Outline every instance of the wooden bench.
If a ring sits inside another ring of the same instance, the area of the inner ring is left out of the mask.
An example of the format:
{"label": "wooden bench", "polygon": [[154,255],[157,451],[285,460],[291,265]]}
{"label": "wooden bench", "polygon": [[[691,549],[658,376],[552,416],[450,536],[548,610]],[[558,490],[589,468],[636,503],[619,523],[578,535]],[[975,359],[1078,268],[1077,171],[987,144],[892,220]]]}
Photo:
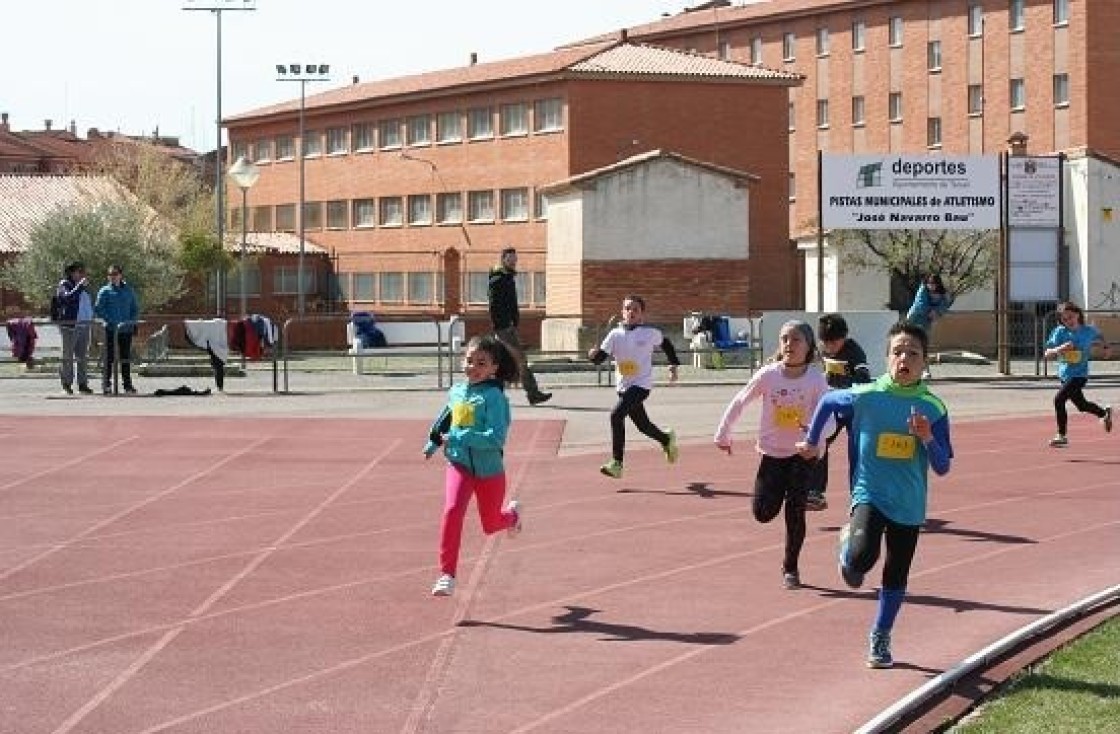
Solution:
{"label": "wooden bench", "polygon": [[457,353],[461,347],[465,331],[463,322],[457,318],[445,321],[428,320],[422,321],[378,321],[375,326],[385,335],[387,347],[367,347],[362,344],[353,322],[346,322],[347,355],[352,358],[354,375],[363,374],[365,357],[384,357],[411,355],[437,355],[444,350],[449,354]]}

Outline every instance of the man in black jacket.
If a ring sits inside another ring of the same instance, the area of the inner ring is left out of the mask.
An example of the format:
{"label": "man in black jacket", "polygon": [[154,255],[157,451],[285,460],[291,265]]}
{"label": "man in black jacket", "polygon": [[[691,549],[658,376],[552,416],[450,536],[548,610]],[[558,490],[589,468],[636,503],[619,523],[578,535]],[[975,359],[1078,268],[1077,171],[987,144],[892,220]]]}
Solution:
{"label": "man in black jacket", "polygon": [[500,264],[490,270],[488,285],[488,299],[490,316],[494,332],[501,342],[506,345],[519,363],[521,375],[520,379],[530,405],[536,405],[544,402],[551,398],[551,393],[542,392],[538,387],[535,376],[529,368],[523,347],[518,337],[519,308],[516,284],[516,274],[517,254],[515,248],[509,247],[502,250]]}

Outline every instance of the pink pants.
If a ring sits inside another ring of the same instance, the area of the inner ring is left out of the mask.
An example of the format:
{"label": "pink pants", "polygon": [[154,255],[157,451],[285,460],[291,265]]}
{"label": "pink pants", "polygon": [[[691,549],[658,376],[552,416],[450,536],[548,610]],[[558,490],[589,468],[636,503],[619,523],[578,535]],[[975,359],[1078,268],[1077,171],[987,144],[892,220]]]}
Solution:
{"label": "pink pants", "polygon": [[445,503],[441,525],[439,558],[442,574],[456,575],[465,515],[472,495],[477,495],[478,510],[484,532],[489,535],[513,526],[517,520],[516,514],[502,509],[506,487],[505,473],[484,477],[477,477],[455,463],[449,463],[445,474]]}

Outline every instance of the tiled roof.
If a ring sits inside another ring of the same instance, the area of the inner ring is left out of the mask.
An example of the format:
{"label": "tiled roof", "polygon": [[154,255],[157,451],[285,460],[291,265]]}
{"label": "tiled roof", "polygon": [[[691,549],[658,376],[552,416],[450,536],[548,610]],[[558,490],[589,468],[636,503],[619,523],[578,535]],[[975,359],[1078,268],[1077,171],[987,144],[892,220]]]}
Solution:
{"label": "tiled roof", "polygon": [[[300,250],[298,236],[292,233],[284,232],[248,232],[246,239],[248,254],[297,254]],[[327,254],[327,249],[315,244],[305,235],[305,254]],[[240,233],[237,233],[238,242],[226,248],[237,252],[240,247]]]}
{"label": "tiled roof", "polygon": [[0,175],[0,252],[24,252],[30,241],[30,232],[60,208],[92,207],[103,202],[123,200],[132,197],[125,189],[108,177],[92,176],[34,175]]}
{"label": "tiled roof", "polygon": [[671,160],[707,170],[716,174],[742,181],[756,182],[762,180],[759,176],[735,169],[711,163],[670,151],[660,150],[652,150],[640,153],[607,166],[591,170],[569,178],[540,187],[543,193],[551,193],[592,181],[609,174],[656,160]]}
{"label": "tiled roof", "polygon": [[[677,50],[646,45],[620,44],[615,38],[598,43],[569,47],[547,53],[355,85],[307,96],[304,101],[305,110],[414,96],[461,93],[465,87],[504,84],[523,84],[529,78],[585,78],[589,76],[683,78],[711,80],[715,78],[797,84],[801,76],[712,58]],[[290,101],[227,117],[224,121],[232,123],[299,111],[299,97]]]}

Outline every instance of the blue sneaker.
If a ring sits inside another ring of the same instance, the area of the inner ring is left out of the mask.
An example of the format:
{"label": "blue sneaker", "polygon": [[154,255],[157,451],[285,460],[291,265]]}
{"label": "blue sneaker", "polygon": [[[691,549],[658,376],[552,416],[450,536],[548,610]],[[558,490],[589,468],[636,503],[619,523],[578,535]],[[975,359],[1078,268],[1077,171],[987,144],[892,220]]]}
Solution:
{"label": "blue sneaker", "polygon": [[889,631],[881,630],[872,630],[869,636],[869,649],[867,661],[867,667],[875,669],[884,669],[893,667],[893,658],[891,652],[891,639]]}
{"label": "blue sneaker", "polygon": [[852,589],[858,589],[862,586],[864,579],[864,574],[850,569],[847,567],[848,543],[850,532],[850,524],[846,524],[841,528],[839,539],[837,546],[838,568],[839,573],[847,586]]}

